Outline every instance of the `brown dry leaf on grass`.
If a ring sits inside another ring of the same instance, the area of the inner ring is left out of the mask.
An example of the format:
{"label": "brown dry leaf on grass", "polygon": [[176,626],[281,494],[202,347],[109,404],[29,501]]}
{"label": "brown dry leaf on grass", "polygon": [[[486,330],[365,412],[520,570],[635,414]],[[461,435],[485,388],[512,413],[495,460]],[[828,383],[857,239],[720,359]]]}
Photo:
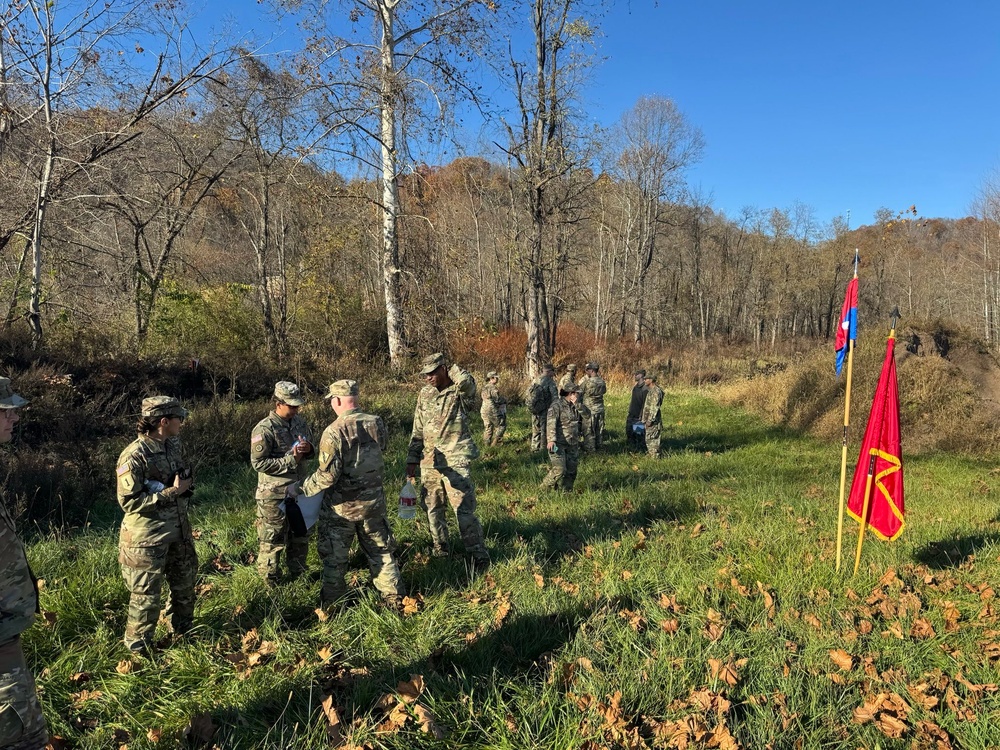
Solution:
{"label": "brown dry leaf on grass", "polygon": [[758,592],[762,597],[764,601],[766,616],[769,621],[773,621],[775,617],[776,613],[775,601],[772,595],[762,582],[756,580],[756,587]]}
{"label": "brown dry leaf on grass", "polygon": [[720,613],[712,609],[708,609],[706,615],[706,623],[703,630],[703,635],[710,641],[717,641],[722,637],[725,627],[725,623]]}
{"label": "brown dry leaf on grass", "polygon": [[343,726],[334,702],[332,695],[326,695],[321,702],[321,708],[324,716],[327,720],[326,732],[332,746],[336,748],[341,746],[345,739],[343,733]]}
{"label": "brown dry leaf on grass", "polygon": [[159,728],[152,728],[147,731],[146,736],[148,740],[152,743],[158,743],[161,739],[163,735],[163,730]]}
{"label": "brown dry leaf on grass", "polygon": [[738,670],[746,664],[748,660],[745,658],[733,661],[730,657],[730,660],[725,662],[719,659],[709,658],[707,661],[709,671],[710,679],[715,680],[719,680],[730,686],[735,686],[740,680],[740,676]]}
{"label": "brown dry leaf on grass", "polygon": [[888,692],[866,697],[864,703],[853,711],[853,719],[856,724],[871,722],[887,737],[893,739],[898,739],[907,731],[908,727],[906,720],[910,712],[910,708],[906,701],[896,693]]}
{"label": "brown dry leaf on grass", "polygon": [[646,549],[647,543],[647,537],[643,530],[639,529],[636,535],[637,539],[633,547],[633,551],[637,551]]}
{"label": "brown dry leaf on grass", "polygon": [[507,595],[497,596],[497,602],[494,614],[493,622],[495,627],[499,627],[508,616],[511,610],[511,603],[509,598]]}
{"label": "brown dry leaf on grass", "polygon": [[417,597],[405,596],[403,599],[403,612],[404,616],[412,616],[418,612],[423,602],[423,597],[417,593]]}
{"label": "brown dry leaf on grass", "polygon": [[695,538],[701,535],[704,530],[704,524],[699,522],[693,528],[690,534],[691,538]]}
{"label": "brown dry leaf on grass", "polygon": [[437,724],[430,710],[418,703],[413,706],[413,710],[422,731],[438,739],[443,739],[447,734],[447,730],[443,727]]}
{"label": "brown dry leaf on grass", "polygon": [[954,602],[950,601],[945,601],[941,604],[942,614],[945,621],[945,628],[946,632],[953,632],[959,629],[959,622],[961,615]]}
{"label": "brown dry leaf on grass", "polygon": [[116,667],[116,672],[123,675],[131,673],[134,670],[135,662],[128,660],[119,661]]}
{"label": "brown dry leaf on grass", "polygon": [[919,618],[913,622],[910,633],[911,636],[919,640],[925,640],[935,637],[936,633],[931,623],[926,618]]}
{"label": "brown dry leaf on grass", "polygon": [[853,668],[854,660],[853,656],[852,656],[842,649],[831,649],[828,653],[830,658],[838,668],[844,671],[849,671]]}
{"label": "brown dry leaf on grass", "polygon": [[86,689],[70,695],[73,705],[78,706],[90,700],[97,700],[103,696],[103,691],[98,690],[90,691]]}
{"label": "brown dry leaf on grass", "polygon": [[402,681],[397,684],[397,692],[403,702],[410,703],[414,703],[423,691],[425,686],[423,675],[411,675],[410,681]]}
{"label": "brown dry leaf on grass", "polygon": [[317,608],[313,611],[317,616],[319,622],[325,622],[329,620],[329,615],[324,608]]}
{"label": "brown dry leaf on grass", "polygon": [[933,750],[953,750],[953,745],[950,737],[947,732],[935,723],[928,720],[917,721],[916,727],[917,729],[917,742],[915,746],[927,748],[933,748]]}
{"label": "brown dry leaf on grass", "polygon": [[647,620],[640,614],[628,609],[624,609],[619,612],[619,617],[628,621],[630,628],[637,632],[644,628]]}
{"label": "brown dry leaf on grass", "polygon": [[675,595],[668,595],[662,592],[658,600],[658,605],[663,609],[676,614],[683,614],[686,608],[678,603]]}
{"label": "brown dry leaf on grass", "polygon": [[217,729],[209,713],[202,713],[193,717],[183,731],[183,736],[198,746],[208,745],[211,741]]}
{"label": "brown dry leaf on grass", "polygon": [[666,633],[672,635],[677,633],[679,629],[679,621],[675,618],[670,620],[662,620],[659,624],[660,628]]}
{"label": "brown dry leaf on grass", "polygon": [[806,613],[802,618],[802,620],[817,630],[821,630],[824,624],[815,615],[811,613]]}
{"label": "brown dry leaf on grass", "polygon": [[533,576],[536,586],[541,589],[545,586],[545,577],[538,573],[534,573]]}

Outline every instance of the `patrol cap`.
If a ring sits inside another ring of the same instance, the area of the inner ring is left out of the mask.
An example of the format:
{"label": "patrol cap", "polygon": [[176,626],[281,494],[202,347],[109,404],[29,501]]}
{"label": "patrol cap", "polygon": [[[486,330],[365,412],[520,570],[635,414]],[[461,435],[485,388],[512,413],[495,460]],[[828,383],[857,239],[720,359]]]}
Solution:
{"label": "patrol cap", "polygon": [[498,373],[495,371],[489,371],[486,375],[487,380],[493,379],[496,378],[498,379],[499,377]]}
{"label": "patrol cap", "polygon": [[585,370],[591,370],[595,371],[599,370],[599,364],[596,362],[588,362],[585,366]]}
{"label": "patrol cap", "polygon": [[574,372],[578,369],[577,365],[575,363],[571,363],[566,366],[567,371]]}
{"label": "patrol cap", "polygon": [[420,374],[423,375],[428,375],[432,373],[445,363],[445,357],[443,353],[438,352],[430,355],[423,359]]}
{"label": "patrol cap", "polygon": [[568,383],[560,389],[562,393],[566,394],[577,393],[581,392],[579,386],[575,383]]}
{"label": "patrol cap", "polygon": [[186,418],[188,414],[187,410],[182,407],[176,398],[165,396],[154,396],[143,399],[141,407],[141,416],[152,418],[175,417]]}
{"label": "patrol cap", "polygon": [[550,362],[549,362],[542,365],[542,371],[546,371],[553,372],[555,371],[554,365]]}
{"label": "patrol cap", "polygon": [[649,380],[653,382],[657,382],[657,376],[655,372],[651,372],[644,375],[644,379]]}
{"label": "patrol cap", "polygon": [[640,375],[644,377],[645,377],[646,373],[647,372],[643,369],[637,369],[635,372],[636,375]]}
{"label": "patrol cap", "polygon": [[297,384],[287,381],[279,381],[275,386],[274,393],[274,397],[284,403],[290,406],[303,406],[305,401]]}
{"label": "patrol cap", "polygon": [[343,379],[334,382],[329,385],[326,398],[358,396],[359,392],[358,384],[355,380]]}
{"label": "patrol cap", "polygon": [[28,401],[13,391],[10,379],[5,377],[0,377],[0,409],[14,409],[22,407],[29,403]]}

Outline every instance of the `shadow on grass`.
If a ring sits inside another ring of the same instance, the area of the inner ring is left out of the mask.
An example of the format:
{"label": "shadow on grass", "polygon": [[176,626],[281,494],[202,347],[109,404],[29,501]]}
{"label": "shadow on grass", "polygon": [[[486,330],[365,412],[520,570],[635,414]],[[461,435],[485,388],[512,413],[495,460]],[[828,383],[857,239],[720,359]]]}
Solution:
{"label": "shadow on grass", "polygon": [[925,564],[930,568],[939,570],[957,568],[971,561],[983,547],[1000,544],[1000,534],[991,533],[939,540],[928,543],[914,552],[914,558],[919,562]]}

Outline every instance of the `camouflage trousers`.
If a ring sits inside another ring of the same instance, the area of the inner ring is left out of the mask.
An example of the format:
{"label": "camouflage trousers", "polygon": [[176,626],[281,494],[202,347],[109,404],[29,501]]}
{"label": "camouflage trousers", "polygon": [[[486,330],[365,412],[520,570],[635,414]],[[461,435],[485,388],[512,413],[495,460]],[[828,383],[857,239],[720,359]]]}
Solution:
{"label": "camouflage trousers", "polygon": [[484,425],[483,439],[484,445],[499,445],[506,430],[506,414],[501,414],[494,411],[488,412],[484,410],[481,413]]}
{"label": "camouflage trousers", "polygon": [[306,571],[310,534],[303,536],[295,536],[289,526],[284,513],[278,507],[282,499],[257,499],[256,504],[257,517],[256,522],[259,544],[257,567],[261,576],[270,583],[277,583],[281,574],[282,559],[290,576],[296,578]]}
{"label": "camouflage trousers", "polygon": [[193,540],[188,532],[177,541],[147,546],[138,546],[123,541],[119,546],[119,560],[126,585],[130,592],[128,616],[124,639],[127,647],[136,651],[151,648],[157,623],[161,612],[161,592],[164,580],[167,584],[166,601],[162,608],[163,616],[174,633],[184,633],[192,627],[195,607],[195,586],[198,562]]}
{"label": "camouflage trousers", "polygon": [[605,413],[592,411],[591,414],[591,426],[594,442],[594,448],[599,449],[603,446],[605,425]]}
{"label": "camouflage trousers", "polygon": [[662,424],[658,422],[646,425],[645,440],[646,448],[649,455],[653,457],[660,457],[660,448]]}
{"label": "camouflage trousers", "polygon": [[547,489],[554,489],[558,488],[568,492],[573,489],[577,473],[579,458],[579,449],[570,449],[557,444],[557,453],[550,452],[549,457],[551,466],[549,472],[543,480],[541,487]]}
{"label": "camouflage trousers", "polygon": [[332,512],[323,512],[318,522],[317,547],[323,562],[323,582],[321,596],[324,602],[337,600],[347,594],[345,578],[348,571],[351,546],[355,536],[367,560],[373,585],[386,598],[402,597],[405,592],[397,559],[395,553],[396,543],[384,513],[384,507],[383,512],[357,521],[351,521]]}
{"label": "camouflage trousers", "polygon": [[485,544],[483,530],[476,513],[477,504],[474,485],[467,467],[448,467],[444,468],[422,468],[422,479],[421,494],[423,506],[427,512],[428,520],[435,551],[449,551],[449,535],[446,517],[446,509],[449,503],[454,510],[466,553],[479,560],[490,560]]}
{"label": "camouflage trousers", "polygon": [[26,664],[19,636],[0,646],[0,747],[10,750],[44,750],[48,739],[46,724],[42,714],[33,677]]}
{"label": "camouflage trousers", "polygon": [[544,451],[546,448],[546,443],[547,411],[540,414],[532,414],[532,428],[531,449],[534,451]]}

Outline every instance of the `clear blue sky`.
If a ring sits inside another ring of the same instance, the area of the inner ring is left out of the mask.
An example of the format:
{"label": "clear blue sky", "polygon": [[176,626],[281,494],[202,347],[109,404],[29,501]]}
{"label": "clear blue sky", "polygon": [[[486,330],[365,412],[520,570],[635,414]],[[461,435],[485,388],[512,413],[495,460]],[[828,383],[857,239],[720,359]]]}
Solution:
{"label": "clear blue sky", "polygon": [[[899,212],[914,204],[924,217],[964,217],[985,179],[1000,167],[1000,3],[993,0],[918,0],[907,3],[847,0],[838,3],[780,0],[749,3],[741,0],[662,0],[657,6],[646,0],[633,0],[615,4],[599,23],[603,32],[599,52],[604,58],[586,95],[589,113],[599,124],[610,125],[644,93],[669,96],[704,134],[707,146],[701,163],[689,171],[689,182],[711,198],[714,207],[734,218],[743,206],[790,208],[797,201],[812,207],[820,223],[850,212],[851,227],[871,223],[874,212],[883,206]],[[229,13],[240,25],[261,27],[260,6],[251,0],[219,0],[206,10],[215,20]],[[199,26],[213,21],[202,15]]]}

